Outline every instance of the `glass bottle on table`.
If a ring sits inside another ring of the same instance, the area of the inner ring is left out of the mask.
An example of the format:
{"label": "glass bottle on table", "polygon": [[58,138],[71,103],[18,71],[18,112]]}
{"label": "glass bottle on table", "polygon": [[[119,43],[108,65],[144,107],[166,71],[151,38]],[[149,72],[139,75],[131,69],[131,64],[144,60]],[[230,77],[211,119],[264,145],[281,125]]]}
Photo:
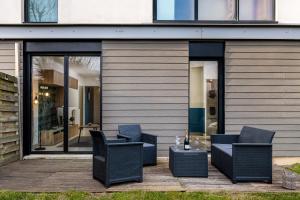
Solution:
{"label": "glass bottle on table", "polygon": [[189,141],[188,131],[186,130],[185,138],[184,143],[184,150],[190,150],[190,146]]}

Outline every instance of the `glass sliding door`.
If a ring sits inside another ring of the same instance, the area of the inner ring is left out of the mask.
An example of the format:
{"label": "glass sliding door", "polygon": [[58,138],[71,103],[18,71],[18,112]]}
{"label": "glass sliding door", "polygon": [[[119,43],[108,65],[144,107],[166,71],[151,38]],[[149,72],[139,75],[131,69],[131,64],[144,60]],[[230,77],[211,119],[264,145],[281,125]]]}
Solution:
{"label": "glass sliding door", "polygon": [[69,151],[92,151],[92,144],[90,135],[89,131],[94,129],[95,130],[100,130],[100,57],[94,56],[70,56],[69,59],[69,87],[68,91],[69,95],[68,110],[69,119],[68,128],[68,141]]}
{"label": "glass sliding door", "polygon": [[190,61],[190,91],[189,114],[189,129],[192,142],[192,145],[199,145],[205,148],[210,148],[210,135],[217,133],[218,127],[218,61]]}
{"label": "glass sliding door", "polygon": [[32,95],[32,124],[31,143],[32,151],[63,151],[64,125],[64,117],[63,113],[64,103],[64,57],[60,56],[31,56],[32,70],[31,87]]}
{"label": "glass sliding door", "polygon": [[31,116],[32,121],[31,128],[31,152],[92,152],[92,145],[89,130],[100,130],[100,120],[101,116],[100,101],[101,94],[100,81],[100,56],[31,56],[31,108],[32,112]]}

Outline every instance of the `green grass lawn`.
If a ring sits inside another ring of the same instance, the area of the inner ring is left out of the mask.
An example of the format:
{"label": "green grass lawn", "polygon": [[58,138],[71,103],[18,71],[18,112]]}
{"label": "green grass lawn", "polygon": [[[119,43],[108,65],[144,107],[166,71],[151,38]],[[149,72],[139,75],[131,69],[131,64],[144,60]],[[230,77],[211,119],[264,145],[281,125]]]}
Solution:
{"label": "green grass lawn", "polygon": [[295,163],[297,164],[292,165],[289,169],[294,172],[300,175],[300,163]]}
{"label": "green grass lawn", "polygon": [[93,194],[81,192],[52,193],[28,193],[14,192],[0,191],[0,199],[3,200],[141,200],[202,200],[200,199],[207,200],[240,200],[244,199],[251,200],[265,200],[263,199],[272,200],[295,200],[300,199],[300,193],[224,193],[190,192],[144,192],[140,191],[134,192],[110,193],[98,194]]}

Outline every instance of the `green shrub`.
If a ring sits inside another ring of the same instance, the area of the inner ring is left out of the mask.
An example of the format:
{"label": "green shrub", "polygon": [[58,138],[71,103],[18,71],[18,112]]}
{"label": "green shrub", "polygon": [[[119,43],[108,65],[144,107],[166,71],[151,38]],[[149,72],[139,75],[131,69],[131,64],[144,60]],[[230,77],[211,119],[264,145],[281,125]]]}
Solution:
{"label": "green shrub", "polygon": [[295,163],[297,164],[292,165],[289,169],[294,172],[298,174],[300,174],[300,163]]}

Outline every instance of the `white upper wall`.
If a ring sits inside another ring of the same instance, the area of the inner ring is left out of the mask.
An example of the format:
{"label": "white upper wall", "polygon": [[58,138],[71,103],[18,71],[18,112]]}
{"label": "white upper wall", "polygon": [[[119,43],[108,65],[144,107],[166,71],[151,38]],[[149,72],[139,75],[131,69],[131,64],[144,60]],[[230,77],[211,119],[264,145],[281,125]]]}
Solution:
{"label": "white upper wall", "polygon": [[22,5],[22,0],[0,0],[0,24],[18,24],[22,23]]}
{"label": "white upper wall", "polygon": [[58,8],[59,14],[59,23],[68,24],[137,24],[152,23],[152,0],[59,0]]}
{"label": "white upper wall", "polygon": [[[58,7],[59,11],[58,15],[58,23],[65,24],[147,24],[152,23],[153,15],[153,9],[152,0],[58,0]],[[276,20],[281,24],[300,24],[300,0],[276,0]],[[21,24],[23,21],[23,0],[0,0],[0,24]]]}
{"label": "white upper wall", "polygon": [[290,23],[300,24],[300,0],[276,0],[276,20],[281,24],[287,23],[292,24]]}

